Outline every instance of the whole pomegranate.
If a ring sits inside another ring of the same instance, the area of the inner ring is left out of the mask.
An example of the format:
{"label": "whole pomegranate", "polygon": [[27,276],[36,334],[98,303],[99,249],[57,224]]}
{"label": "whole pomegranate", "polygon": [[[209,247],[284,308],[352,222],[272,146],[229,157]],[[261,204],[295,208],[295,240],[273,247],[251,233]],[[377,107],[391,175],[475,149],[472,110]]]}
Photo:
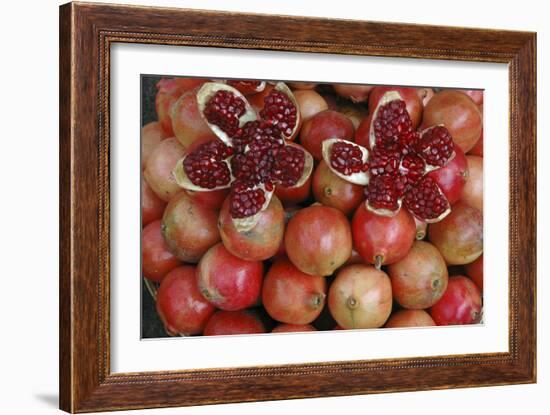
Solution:
{"label": "whole pomegranate", "polygon": [[208,208],[198,203],[188,196],[185,192],[181,192],[168,203],[163,216],[163,235],[166,242],[171,251],[179,258],[183,261],[196,264],[206,251],[220,240],[220,234],[217,226],[218,216],[218,211],[213,209]]}
{"label": "whole pomegranate", "polygon": [[469,264],[465,265],[465,269],[466,273],[474,282],[482,293],[483,291],[483,254],[479,258]]}
{"label": "whole pomegranate", "polygon": [[392,314],[386,323],[384,327],[387,328],[416,327],[435,326],[435,322],[427,312],[423,310],[405,310],[400,310],[393,313]]}
{"label": "whole pomegranate", "polygon": [[483,212],[483,158],[478,156],[470,155],[466,155],[469,173],[469,178],[464,188],[461,200],[473,207],[477,208],[479,211]]}
{"label": "whole pomegranate", "polygon": [[143,228],[141,238],[142,272],[143,276],[153,281],[160,282],[165,275],[181,264],[176,256],[171,253],[162,236],[161,229],[161,221],[157,220],[152,222]]}
{"label": "whole pomegranate", "polygon": [[339,138],[347,140],[352,140],[354,133],[354,128],[350,119],[344,115],[338,112],[330,110],[326,110],[318,113],[304,123],[300,132],[300,141],[303,147],[313,156],[315,160],[322,160],[322,144],[324,140],[331,138]]}
{"label": "whole pomegranate", "polygon": [[185,151],[176,139],[172,137],[162,141],[154,148],[147,161],[144,172],[144,177],[150,187],[158,197],[167,203],[175,195],[181,191],[181,187],[177,183],[172,172],[178,161],[184,155]]}
{"label": "whole pomegranate", "polygon": [[467,158],[462,150],[457,146],[455,149],[455,156],[444,166],[429,173],[428,174],[438,185],[451,205],[457,202],[462,197],[464,189],[469,180],[469,171]]}
{"label": "whole pomegranate", "polygon": [[349,223],[344,214],[335,208],[324,206],[311,206],[298,211],[288,223],[285,235],[285,249],[290,260],[300,271],[313,275],[328,276],[347,261],[351,254],[352,246],[352,237]]}
{"label": "whole pomegranate", "polygon": [[444,90],[435,94],[428,103],[424,111],[423,125],[427,127],[443,124],[449,131],[452,136],[455,143],[458,146],[466,153],[474,146],[480,137],[482,126],[482,116],[477,106],[468,96],[461,92],[454,90]]}
{"label": "whole pomegranate", "polygon": [[208,191],[208,192],[188,190],[183,190],[192,200],[198,204],[202,205],[207,208],[219,210],[227,197],[229,193],[229,189],[217,189],[219,190]]}
{"label": "whole pomegranate", "polygon": [[480,292],[476,285],[467,277],[460,275],[450,277],[447,290],[443,296],[430,310],[431,316],[437,325],[451,325],[470,324],[477,323],[481,317],[481,312],[482,302]]}
{"label": "whole pomegranate", "polygon": [[403,307],[409,309],[422,309],[429,308],[441,298],[447,288],[448,278],[448,274],[447,267],[443,258],[437,249],[432,244],[422,241],[416,241],[406,256],[401,260],[389,266],[388,271],[391,280],[393,296],[396,301]]}
{"label": "whole pomegranate", "polygon": [[141,209],[142,227],[150,223],[155,220],[161,219],[165,208],[167,204],[157,196],[151,189],[148,185],[146,181],[142,177],[141,186]]}
{"label": "whole pomegranate", "polygon": [[381,327],[386,321],[392,311],[392,290],[390,280],[387,274],[371,266],[363,265],[349,265],[340,270],[330,288],[328,302],[331,313],[338,325],[345,329],[360,329]]}
{"label": "whole pomegranate", "polygon": [[262,303],[269,315],[274,319],[280,322],[290,324],[309,324],[319,316],[325,303],[326,291],[326,282],[324,277],[306,274],[302,272],[286,259],[275,261],[269,270],[265,278],[262,291]]}
{"label": "whole pomegranate", "polygon": [[333,87],[337,94],[345,98],[350,99],[353,103],[358,103],[367,101],[372,90],[373,90],[374,86],[370,85],[356,84],[333,84]]}
{"label": "whole pomegranate", "polygon": [[273,197],[270,202],[267,208],[259,213],[259,219],[252,229],[245,231],[241,231],[236,227],[233,219],[230,213],[230,198],[226,199],[221,209],[218,224],[222,241],[227,250],[237,257],[250,261],[258,261],[265,260],[276,254],[283,240],[285,224],[285,213],[282,205],[277,197]]}
{"label": "whole pomegranate", "polygon": [[164,325],[167,332],[172,335],[180,334],[189,335],[194,335],[202,333],[208,321],[215,311],[215,308],[200,294],[197,284],[195,267],[189,266],[182,266],[174,269],[165,276],[158,290],[156,304],[157,311]]}
{"label": "whole pomegranate", "polygon": [[141,132],[141,161],[142,169],[144,169],[147,161],[154,149],[166,136],[166,135],[162,128],[158,122],[151,122],[142,127]]}
{"label": "whole pomegranate", "polygon": [[253,334],[266,333],[267,331],[263,323],[257,313],[251,310],[240,310],[238,311],[218,311],[211,317],[206,326],[203,333],[205,336],[222,335]]}
{"label": "whole pomegranate", "polygon": [[272,333],[277,333],[300,332],[304,332],[317,331],[317,329],[311,325],[309,324],[300,325],[298,324],[280,324],[272,330]]}
{"label": "whole pomegranate", "polygon": [[369,111],[372,114],[375,110],[383,96],[389,91],[394,91],[398,92],[402,100],[404,100],[406,104],[406,110],[410,116],[413,128],[417,128],[422,120],[423,108],[423,102],[417,88],[407,87],[383,86],[378,86],[373,88],[370,94],[368,103]]}
{"label": "whole pomegranate", "polygon": [[415,222],[411,214],[402,208],[395,216],[391,217],[379,215],[367,209],[364,203],[357,208],[352,221],[353,245],[366,262],[373,264],[378,268],[382,265],[392,264],[404,258],[412,247],[416,234],[416,227]]}
{"label": "whole pomegranate", "polygon": [[309,119],[321,112],[328,109],[328,105],[326,101],[320,94],[313,90],[298,90],[294,91],[294,95],[298,104],[302,118],[304,121]]}
{"label": "whole pomegranate", "polygon": [[218,308],[229,311],[241,310],[257,304],[261,291],[263,276],[263,263],[259,261],[246,261],[231,254],[220,242],[211,248],[201,258],[197,268],[198,285],[201,292],[206,299]]}
{"label": "whole pomegranate", "polygon": [[428,227],[428,236],[430,240],[440,252],[448,265],[461,265],[471,263],[483,253],[483,218],[481,212],[477,209],[459,201],[454,205],[451,213],[444,219],[440,222],[433,224]]}

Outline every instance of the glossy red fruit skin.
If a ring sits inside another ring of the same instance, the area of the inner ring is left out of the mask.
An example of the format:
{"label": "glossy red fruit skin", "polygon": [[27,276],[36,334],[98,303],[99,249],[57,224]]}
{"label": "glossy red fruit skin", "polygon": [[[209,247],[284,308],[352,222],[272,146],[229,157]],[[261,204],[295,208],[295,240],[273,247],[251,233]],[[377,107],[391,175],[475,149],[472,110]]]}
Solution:
{"label": "glossy red fruit skin", "polygon": [[141,238],[142,262],[142,273],[144,277],[156,282],[160,282],[166,274],[181,264],[176,256],[172,254],[164,240],[161,231],[161,220],[156,220],[147,225],[142,231]]}
{"label": "glossy red fruit skin", "polygon": [[352,245],[352,236],[348,220],[342,212],[337,209],[326,206],[311,206],[298,211],[289,222],[285,234],[285,248],[290,261],[300,270],[308,274],[326,276],[331,275],[335,270],[346,262],[351,255]]}
{"label": "glossy red fruit skin", "polygon": [[197,268],[197,276],[199,289],[205,298],[216,307],[228,311],[241,310],[256,305],[260,296],[263,277],[263,263],[259,261],[246,261],[231,254],[220,242],[211,248],[202,256]]}
{"label": "glossy red fruit skin", "polygon": [[380,100],[385,93],[389,91],[397,91],[405,102],[407,111],[411,119],[413,128],[417,128],[422,120],[423,108],[422,98],[419,96],[417,88],[405,87],[384,86],[374,87],[370,94],[368,105],[369,109],[369,113],[373,113]]}
{"label": "glossy red fruit skin", "polygon": [[252,107],[253,107],[255,111],[259,113],[263,108],[265,103],[264,101],[265,97],[266,97],[270,94],[274,87],[274,85],[268,84],[267,84],[264,90],[260,92],[253,95],[247,96],[247,99]]}
{"label": "glossy red fruit skin", "polygon": [[381,327],[390,315],[392,308],[392,292],[390,280],[386,273],[368,265],[351,265],[343,268],[339,271],[329,290],[328,306],[332,315],[340,327],[347,329],[364,329]]}
{"label": "glossy red fruit skin", "polygon": [[462,196],[464,188],[469,179],[469,172],[467,159],[460,147],[455,147],[455,157],[443,167],[428,173],[429,176],[433,178],[448,200],[451,205],[457,202]]}
{"label": "glossy red fruit skin", "polygon": [[280,184],[276,186],[275,190],[275,194],[285,206],[292,206],[300,203],[308,199],[311,193],[312,175],[310,175],[308,179],[299,187],[286,187]]}
{"label": "glossy red fruit skin", "polygon": [[349,84],[333,84],[333,87],[336,93],[341,96],[350,100],[355,103],[366,102],[371,92],[375,87],[371,85]]}
{"label": "glossy red fruit skin", "polygon": [[446,264],[443,258],[435,246],[427,242],[421,241],[416,241],[406,256],[401,260],[393,264],[388,266],[388,273],[391,280],[393,297],[404,308],[417,310],[429,308],[441,298],[447,288],[448,280],[448,273]]}
{"label": "glossy red fruit skin", "polygon": [[411,214],[403,208],[393,217],[382,216],[369,211],[363,202],[357,209],[352,220],[352,228],[354,247],[364,259],[368,263],[377,264],[377,257],[381,257],[380,265],[385,265],[394,263],[404,258],[412,246],[416,235],[416,227],[415,222]]}
{"label": "glossy red fruit skin", "polygon": [[318,113],[328,109],[328,105],[326,101],[320,94],[313,90],[297,90],[293,92],[296,101],[297,100],[300,111],[301,116],[304,121],[311,118]]}
{"label": "glossy red fruit skin", "polygon": [[157,196],[151,189],[148,185],[146,181],[142,178],[141,187],[141,214],[142,226],[145,226],[155,220],[161,219],[165,208],[167,204]]}
{"label": "glossy red fruit skin", "polygon": [[349,118],[338,112],[330,110],[326,110],[319,113],[303,123],[300,133],[300,141],[303,147],[313,155],[314,159],[318,161],[322,159],[322,143],[325,139],[332,138],[339,138],[348,140],[352,140],[354,135],[354,129],[353,124]]}
{"label": "glossy red fruit skin", "polygon": [[220,212],[218,224],[222,241],[227,250],[234,255],[245,260],[252,261],[261,261],[269,258],[276,254],[283,240],[285,224],[285,213],[282,204],[275,195],[271,200],[267,208],[259,214],[259,218],[257,224],[251,229],[245,232],[238,230],[235,226],[230,213],[230,198],[226,199]]}
{"label": "glossy red fruit skin", "polygon": [[280,324],[272,330],[272,333],[279,333],[300,332],[304,332],[317,331],[317,329],[311,325],[309,324],[302,325],[294,324]]}
{"label": "glossy red fruit skin", "polygon": [[484,141],[483,136],[484,136],[483,132],[483,128],[482,127],[481,135],[480,137],[474,146],[468,153],[468,155],[473,155],[481,157],[483,157],[483,143]]}
{"label": "glossy red fruit skin", "polygon": [[211,317],[206,326],[203,333],[205,336],[224,335],[253,334],[266,333],[267,331],[264,325],[256,313],[250,310],[241,310],[239,311],[218,311]]}
{"label": "glossy red fruit skin", "polygon": [[444,90],[435,94],[428,103],[424,111],[422,126],[427,127],[442,124],[448,129],[453,139],[454,143],[458,146],[466,153],[474,146],[480,137],[482,126],[482,116],[480,110],[470,98],[461,92],[453,90]]}
{"label": "glossy red fruit skin", "polygon": [[265,278],[262,291],[262,304],[269,315],[274,319],[280,322],[290,324],[309,324],[319,316],[325,303],[326,291],[326,281],[324,277],[306,274],[302,272],[285,258],[274,263],[269,270]]}
{"label": "glossy red fruit skin", "polygon": [[464,276],[454,276],[449,279],[448,288],[443,296],[430,310],[430,315],[438,326],[445,325],[451,325],[472,324],[478,322],[481,314],[482,302],[480,292],[476,285],[468,278]]}
{"label": "glossy red fruit skin", "polygon": [[392,314],[384,326],[386,328],[394,328],[417,327],[421,327],[434,326],[436,325],[434,321],[430,315],[424,310],[408,310],[404,309],[392,313]]}
{"label": "glossy red fruit skin", "polygon": [[479,258],[469,264],[465,265],[465,269],[466,273],[474,282],[482,293],[483,291],[483,254]]}
{"label": "glossy red fruit skin", "polygon": [[205,300],[198,288],[196,278],[196,271],[195,267],[189,266],[182,266],[174,269],[165,276],[157,293],[156,305],[157,311],[164,325],[167,332],[172,335],[180,334],[189,335],[194,335],[202,333],[208,321],[215,311],[215,307]]}
{"label": "glossy red fruit skin", "polygon": [[459,200],[453,207],[450,214],[441,221],[430,225],[428,228],[428,238],[433,243],[443,256],[448,265],[463,265],[472,262],[482,254],[483,250],[483,218],[481,212],[477,209],[472,207]]}
{"label": "glossy red fruit skin", "polygon": [[154,149],[163,139],[167,138],[166,134],[163,130],[159,122],[151,122],[142,127],[141,132],[141,163],[142,169],[144,169],[147,161]]}
{"label": "glossy red fruit skin", "polygon": [[220,190],[206,191],[200,191],[184,190],[185,193],[194,201],[203,206],[207,208],[219,210],[229,193],[230,189],[218,189]]}
{"label": "glossy red fruit skin", "polygon": [[182,190],[176,182],[173,176],[172,172],[177,162],[184,156],[185,151],[176,138],[172,137],[161,141],[154,149],[148,159],[146,165],[143,175],[148,184],[158,197],[167,202],[178,193]]}
{"label": "glossy red fruit skin", "polygon": [[218,214],[217,210],[204,207],[189,197],[185,192],[181,192],[168,203],[163,216],[163,235],[171,251],[184,262],[193,263],[197,263],[206,251],[220,240],[220,234],[217,226]]}
{"label": "glossy red fruit skin", "polygon": [[461,200],[483,212],[483,158],[478,156],[470,155],[466,156],[469,173],[469,178],[464,188]]}
{"label": "glossy red fruit skin", "polygon": [[364,191],[364,187],[347,181],[342,179],[332,172],[323,159],[318,165],[314,172],[312,186],[315,199],[323,205],[333,207],[341,211],[346,215],[354,212],[361,202],[365,200]]}
{"label": "glossy red fruit skin", "polygon": [[364,147],[364,148],[371,149],[370,138],[370,130],[372,119],[372,115],[367,115],[361,122],[357,128],[355,133],[354,138],[355,143]]}

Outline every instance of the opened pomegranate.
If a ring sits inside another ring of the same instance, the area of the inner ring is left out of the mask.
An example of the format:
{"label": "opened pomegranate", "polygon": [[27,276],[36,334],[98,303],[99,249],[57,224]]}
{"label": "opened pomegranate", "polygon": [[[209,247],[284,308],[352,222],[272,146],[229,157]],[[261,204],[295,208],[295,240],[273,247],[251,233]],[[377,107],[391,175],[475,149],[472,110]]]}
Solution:
{"label": "opened pomegranate", "polygon": [[210,318],[204,330],[204,336],[225,335],[252,334],[265,333],[267,332],[266,328],[258,314],[252,310],[241,310],[237,311],[218,311]]}
{"label": "opened pomegranate", "polygon": [[466,274],[471,278],[480,290],[483,293],[483,254],[479,258],[469,264],[466,264],[465,267]]}
{"label": "opened pomegranate", "polygon": [[153,281],[160,282],[167,273],[181,264],[177,257],[172,253],[163,238],[161,231],[161,220],[156,220],[144,227],[141,234],[141,258],[142,272],[143,276]]}
{"label": "opened pomegranate", "polygon": [[317,329],[313,326],[309,324],[302,324],[304,325],[296,324],[280,324],[272,330],[272,333],[279,333],[302,332],[306,332],[317,331]]}
{"label": "opened pomegranate", "polygon": [[305,151],[303,147],[298,144],[289,141],[286,146],[275,159],[274,169],[278,169],[274,172],[276,177],[280,177],[280,182],[275,189],[275,194],[285,206],[298,204],[308,199],[311,193],[312,173],[314,164],[313,159],[309,153]]}
{"label": "opened pomegranate", "polygon": [[144,169],[149,158],[154,149],[163,139],[167,137],[161,126],[159,122],[152,122],[143,126],[141,130],[141,161],[142,169]]}
{"label": "opened pomegranate", "polygon": [[180,158],[184,155],[185,151],[176,138],[171,137],[161,141],[154,149],[148,159],[143,175],[147,183],[156,195],[161,199],[166,202],[170,201],[175,195],[181,191],[181,187],[178,184],[173,174],[173,170],[176,166]]}
{"label": "opened pomegranate", "polygon": [[293,140],[300,128],[302,121],[299,106],[293,94],[286,84],[279,82],[275,86],[271,92],[264,98],[264,105],[260,113],[260,117],[279,129],[286,140]]}
{"label": "opened pomegranate", "polygon": [[462,199],[461,200],[482,212],[483,212],[483,158],[475,155],[466,155],[469,174],[469,178],[463,189]]}
{"label": "opened pomegranate", "polygon": [[426,311],[422,310],[405,310],[400,310],[393,313],[392,314],[386,323],[384,327],[389,328],[417,327],[434,326],[436,325],[434,321],[431,317]]}
{"label": "opened pomegranate", "polygon": [[142,226],[144,226],[152,222],[152,221],[161,219],[165,208],[167,204],[157,196],[151,189],[148,185],[146,181],[142,178],[141,185],[141,214]]}
{"label": "opened pomegranate", "polygon": [[460,147],[455,146],[455,155],[446,165],[427,174],[437,183],[437,184],[451,205],[457,202],[462,196],[464,188],[469,179],[469,173],[467,159]]}
{"label": "opened pomegranate", "polygon": [[451,212],[450,204],[445,196],[435,181],[435,180],[428,176],[423,178],[407,192],[404,198],[404,205],[415,217],[428,223],[432,223],[439,222]]}
{"label": "opened pomegranate", "polygon": [[322,148],[323,159],[329,168],[338,176],[354,184],[365,185],[368,183],[369,179],[367,172],[369,168],[367,161],[369,157],[368,150],[352,142],[346,140],[334,138],[331,138],[323,141]]}
{"label": "opened pomegranate", "polygon": [[300,132],[300,141],[304,148],[313,156],[315,160],[320,160],[323,158],[322,153],[322,145],[323,141],[332,138],[338,138],[346,140],[353,140],[354,128],[352,122],[344,115],[338,112],[331,110],[327,110],[319,113],[305,122]]}
{"label": "opened pomegranate", "polygon": [[415,129],[419,126],[422,119],[423,111],[423,104],[421,94],[419,94],[417,88],[407,87],[383,86],[374,87],[370,93],[368,105],[370,113],[374,113],[376,109],[384,99],[383,97],[389,92],[397,93],[401,97],[400,99],[404,101],[405,106],[404,108],[410,118],[410,121],[413,129]]}
{"label": "opened pomegranate", "polygon": [[437,325],[446,325],[469,324],[478,323],[481,317],[481,310],[482,302],[480,292],[476,285],[467,277],[460,275],[451,277],[449,279],[447,290],[439,301],[433,305],[430,311],[431,316]]}

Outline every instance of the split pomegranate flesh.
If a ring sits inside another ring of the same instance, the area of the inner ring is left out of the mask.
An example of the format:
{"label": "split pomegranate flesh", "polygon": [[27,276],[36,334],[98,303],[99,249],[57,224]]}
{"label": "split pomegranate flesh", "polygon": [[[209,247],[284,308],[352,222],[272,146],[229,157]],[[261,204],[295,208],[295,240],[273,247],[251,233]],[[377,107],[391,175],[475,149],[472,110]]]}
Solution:
{"label": "split pomegranate flesh", "polygon": [[208,122],[217,126],[223,131],[231,137],[235,135],[239,128],[239,119],[246,111],[246,106],[244,101],[230,91],[224,90],[218,90],[210,99],[205,106],[204,110],[204,114]]}
{"label": "split pomegranate flesh", "polygon": [[389,150],[382,147],[376,147],[370,152],[369,163],[369,170],[371,177],[383,175],[390,175],[392,176],[398,174],[400,164],[401,156],[400,152],[395,150]]}
{"label": "split pomegranate flesh", "polygon": [[453,140],[448,130],[443,126],[436,126],[427,130],[426,130],[415,144],[415,149],[424,159],[429,165],[434,166],[441,167],[445,165],[451,157],[454,151],[454,145]]}
{"label": "split pomegranate flesh", "polygon": [[233,218],[243,218],[253,216],[261,210],[266,201],[265,192],[260,188],[255,188],[250,183],[240,182],[235,184],[230,195],[230,213]]}
{"label": "split pomegranate flesh", "polygon": [[376,176],[371,179],[365,191],[369,207],[370,207],[376,210],[383,209],[393,212],[399,210],[400,206],[399,201],[403,193],[403,186],[402,182],[394,177],[387,175],[382,175],[380,176]]}
{"label": "split pomegranate flesh", "polygon": [[298,120],[298,110],[290,98],[282,92],[274,89],[271,93],[264,98],[264,107],[260,112],[261,119],[262,118],[269,121],[274,125],[278,127],[286,137],[291,137]]}
{"label": "split pomegranate flesh", "polygon": [[405,194],[404,203],[407,209],[415,216],[419,219],[428,221],[437,219],[449,211],[450,207],[449,203],[436,183],[431,177],[425,176],[420,182]]}
{"label": "split pomegranate flesh", "polygon": [[189,179],[194,185],[209,189],[213,189],[227,185],[231,179],[231,174],[228,166],[225,160],[233,153],[232,148],[227,146],[220,141],[215,140],[204,144],[200,146],[183,160],[183,167]]}
{"label": "split pomegranate flesh", "polygon": [[303,150],[290,146],[285,146],[278,151],[275,157],[272,173],[272,178],[279,183],[286,187],[290,187],[296,185],[302,176],[304,171],[305,163],[305,154]]}
{"label": "split pomegranate flesh", "polygon": [[406,187],[408,188],[415,185],[424,175],[426,172],[426,163],[418,154],[411,153],[404,156],[401,161],[400,170],[400,175],[402,178]]}
{"label": "split pomegranate flesh", "polygon": [[393,100],[386,104],[379,107],[375,118],[373,122],[373,128],[375,139],[375,146],[394,149],[406,150],[416,137],[416,132],[414,131],[410,117],[406,109],[406,103],[402,100]]}
{"label": "split pomegranate flesh", "polygon": [[369,165],[363,162],[363,153],[357,145],[355,145],[341,141],[333,144],[330,151],[330,165],[337,171],[346,176],[356,173],[367,171],[369,167]]}

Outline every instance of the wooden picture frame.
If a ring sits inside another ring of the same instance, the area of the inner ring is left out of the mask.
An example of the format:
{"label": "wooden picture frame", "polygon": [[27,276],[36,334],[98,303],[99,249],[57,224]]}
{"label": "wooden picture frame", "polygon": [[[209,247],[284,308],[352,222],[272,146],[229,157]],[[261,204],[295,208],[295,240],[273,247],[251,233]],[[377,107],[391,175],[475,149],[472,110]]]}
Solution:
{"label": "wooden picture frame", "polygon": [[[83,412],[328,396],[525,383],[536,382],[536,33],[297,17],[246,14],[149,7],[118,6],[101,4],[71,3],[60,7],[60,408],[69,412]],[[509,65],[510,143],[510,187],[509,352],[398,359],[297,364],[277,366],[136,373],[110,373],[109,300],[110,296],[109,139],[109,91],[110,45],[125,43],[201,46],[359,55],[505,63]]]}

